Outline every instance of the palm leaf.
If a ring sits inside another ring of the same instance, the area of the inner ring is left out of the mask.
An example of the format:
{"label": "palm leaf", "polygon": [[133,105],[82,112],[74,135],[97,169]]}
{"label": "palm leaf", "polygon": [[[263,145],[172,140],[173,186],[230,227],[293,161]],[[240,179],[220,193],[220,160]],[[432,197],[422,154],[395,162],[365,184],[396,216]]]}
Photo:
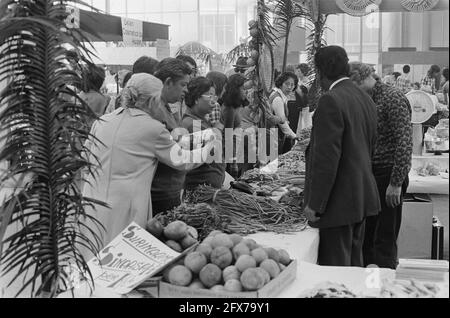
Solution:
{"label": "palm leaf", "polygon": [[239,57],[241,56],[245,56],[249,57],[251,53],[251,50],[249,46],[249,42],[248,39],[246,41],[238,45],[228,52],[225,57],[224,62],[230,64],[236,62]]}
{"label": "palm leaf", "polygon": [[318,50],[323,47],[327,45],[326,41],[324,39],[324,33],[326,29],[326,25],[327,15],[319,14],[318,19],[315,21],[310,22],[309,27],[311,32],[307,39],[307,60],[311,70],[308,76],[308,85],[310,88],[308,94],[309,105],[312,112],[317,106],[318,101],[323,92],[321,88],[319,79],[317,75],[318,73],[314,61],[314,57]]}
{"label": "palm leaf", "polygon": [[217,56],[217,53],[211,49],[202,44],[198,42],[192,41],[190,41],[179,48],[176,55],[187,55],[199,60],[206,64],[210,64],[212,59],[212,58]]}
{"label": "palm leaf", "polygon": [[277,0],[275,3],[274,13],[275,15],[275,22],[274,26],[279,34],[276,40],[284,39],[285,43],[283,59],[282,73],[286,68],[289,40],[289,36],[293,26],[294,21],[298,18],[303,17],[307,18],[308,16],[307,12],[300,4],[293,0]]}
{"label": "palm leaf", "polygon": [[[83,197],[77,181],[81,170],[94,175],[95,165],[87,160],[90,152],[83,144],[89,136],[89,123],[96,117],[87,104],[81,101],[73,87],[82,87],[84,80],[80,72],[81,64],[89,66],[94,55],[92,48],[83,31],[65,28],[66,5],[74,2],[87,5],[80,1],[32,0],[28,1],[2,0],[0,6],[0,81],[7,81],[7,87],[0,92],[0,127],[3,135],[0,139],[0,163],[9,162],[9,169],[0,173],[1,188],[9,180],[17,180],[11,193],[0,206],[0,262],[3,274],[13,274],[9,285],[20,279],[23,283],[18,295],[30,287],[32,297],[47,295],[54,297],[61,291],[70,288],[69,276],[66,269],[73,265],[92,280],[87,263],[80,252],[80,248],[85,247],[96,255],[100,247],[100,239],[94,230],[87,225],[88,221],[98,228],[103,226],[85,212],[87,208],[94,208],[105,203]],[[77,68],[71,69],[67,60],[68,50],[75,50],[81,58]],[[16,229],[8,235],[8,229]]]}

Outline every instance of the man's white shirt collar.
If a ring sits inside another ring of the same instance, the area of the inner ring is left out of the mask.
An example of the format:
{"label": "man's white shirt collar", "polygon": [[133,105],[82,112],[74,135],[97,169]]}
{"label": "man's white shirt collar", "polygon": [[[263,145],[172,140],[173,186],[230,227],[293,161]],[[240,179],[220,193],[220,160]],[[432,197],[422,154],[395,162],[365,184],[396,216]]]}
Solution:
{"label": "man's white shirt collar", "polygon": [[337,80],[331,85],[329,89],[330,91],[339,83],[345,80],[350,79],[349,77],[345,77],[341,78]]}

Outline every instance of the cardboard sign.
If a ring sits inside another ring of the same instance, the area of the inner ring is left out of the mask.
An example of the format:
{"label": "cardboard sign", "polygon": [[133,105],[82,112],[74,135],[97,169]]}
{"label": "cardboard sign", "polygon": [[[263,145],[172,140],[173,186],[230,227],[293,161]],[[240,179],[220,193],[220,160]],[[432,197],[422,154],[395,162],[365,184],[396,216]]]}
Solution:
{"label": "cardboard sign", "polygon": [[126,46],[140,46],[143,40],[143,22],[138,20],[126,18],[121,18],[122,25],[122,29],[123,41]]}
{"label": "cardboard sign", "polygon": [[133,222],[95,257],[90,260],[88,264],[96,286],[98,285],[110,289],[114,292],[120,294],[127,294],[147,279],[151,277],[172,262],[178,259],[182,254],[176,252],[154,237],[140,226]]}

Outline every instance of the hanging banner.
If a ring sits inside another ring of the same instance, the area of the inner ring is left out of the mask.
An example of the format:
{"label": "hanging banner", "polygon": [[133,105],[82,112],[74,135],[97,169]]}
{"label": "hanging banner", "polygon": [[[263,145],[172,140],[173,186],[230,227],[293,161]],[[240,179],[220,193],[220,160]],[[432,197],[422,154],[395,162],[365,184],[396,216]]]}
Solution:
{"label": "hanging banner", "polygon": [[417,12],[427,11],[430,10],[438,4],[439,0],[400,0],[402,6],[406,9],[410,11]]}
{"label": "hanging banner", "polygon": [[336,4],[341,10],[350,15],[359,17],[364,16],[370,13],[377,11],[380,4],[381,4],[382,0],[336,0]]}
{"label": "hanging banner", "polygon": [[80,27],[80,12],[79,8],[72,7],[70,6],[66,6],[66,11],[68,14],[68,15],[64,21],[68,29],[79,29]]}
{"label": "hanging banner", "polygon": [[122,29],[123,41],[126,46],[140,46],[143,40],[143,22],[138,20],[126,18],[121,18],[122,25]]}

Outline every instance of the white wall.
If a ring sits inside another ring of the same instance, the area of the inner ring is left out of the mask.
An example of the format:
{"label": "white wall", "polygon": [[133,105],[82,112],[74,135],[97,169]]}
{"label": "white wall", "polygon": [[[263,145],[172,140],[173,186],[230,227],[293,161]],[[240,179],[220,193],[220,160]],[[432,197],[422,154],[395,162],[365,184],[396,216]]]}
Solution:
{"label": "white wall", "polygon": [[136,60],[140,57],[144,55],[152,57],[156,59],[157,57],[157,52],[156,47],[110,47],[96,46],[97,51],[98,59],[93,59],[96,64],[121,65],[133,65]]}

